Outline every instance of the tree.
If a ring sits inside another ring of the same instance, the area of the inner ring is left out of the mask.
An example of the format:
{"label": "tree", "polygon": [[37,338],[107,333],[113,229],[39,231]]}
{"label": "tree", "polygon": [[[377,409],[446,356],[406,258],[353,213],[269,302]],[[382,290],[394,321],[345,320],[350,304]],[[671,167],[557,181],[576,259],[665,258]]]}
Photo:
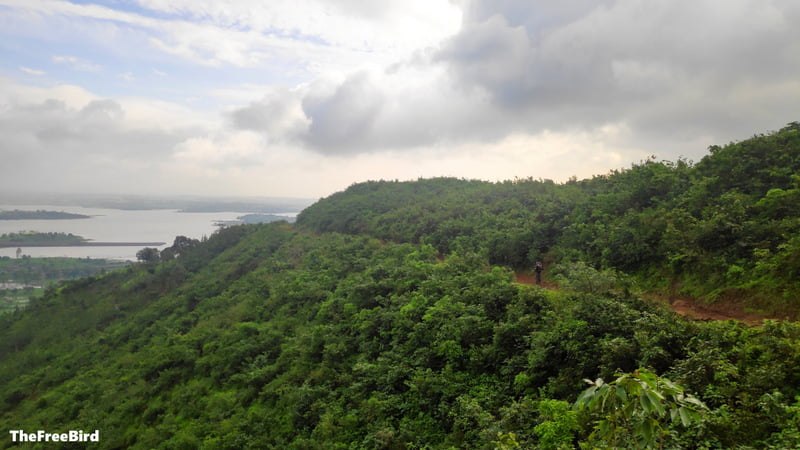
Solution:
{"label": "tree", "polygon": [[164,249],[161,253],[161,259],[165,261],[171,260],[179,256],[188,250],[196,246],[200,241],[196,239],[192,239],[185,236],[176,236],[176,237],[172,246]]}
{"label": "tree", "polygon": [[639,369],[632,373],[620,375],[615,381],[606,384],[601,378],[595,381],[585,380],[591,386],[581,394],[576,403],[576,407],[585,408],[601,417],[589,438],[589,444],[599,446],[638,448],[665,448],[675,436],[669,431],[675,426],[687,427],[700,419],[701,414],[708,410],[705,404],[689,394],[685,394],[683,388],[645,369]]}
{"label": "tree", "polygon": [[158,250],[159,249],[147,247],[142,249],[136,253],[137,260],[143,263],[148,264],[157,264],[160,260],[160,254]]}

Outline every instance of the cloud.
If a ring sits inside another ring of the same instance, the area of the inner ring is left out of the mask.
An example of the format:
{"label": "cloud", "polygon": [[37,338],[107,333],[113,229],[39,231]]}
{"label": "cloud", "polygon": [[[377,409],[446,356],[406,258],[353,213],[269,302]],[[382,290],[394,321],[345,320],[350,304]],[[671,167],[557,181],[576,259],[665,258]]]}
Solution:
{"label": "cloud", "polygon": [[448,0],[377,0],[368,2],[347,0],[332,2],[317,0],[276,0],[268,2],[252,0],[243,0],[232,2],[221,2],[213,0],[138,0],[139,5],[150,10],[171,14],[184,20],[212,24],[221,29],[241,31],[250,31],[295,40],[360,51],[384,51],[391,46],[404,53],[435,43],[443,37],[457,30],[461,16],[459,9]]}
{"label": "cloud", "polygon": [[155,194],[170,192],[191,192],[212,195],[237,194],[318,195],[317,188],[334,188],[316,179],[314,156],[269,141],[263,133],[226,128],[217,115],[207,116],[176,104],[139,98],[104,98],[74,86],[62,85],[50,88],[25,86],[0,78],[0,153],[4,158],[4,164],[0,165],[0,185],[5,189],[51,190],[77,192],[131,192]]}
{"label": "cloud", "polygon": [[87,189],[99,188],[100,181],[133,187],[149,173],[144,168],[152,168],[171,157],[177,145],[204,129],[202,120],[191,120],[184,109],[182,121],[158,121],[165,115],[153,113],[156,108],[163,111],[162,104],[147,105],[146,101],[101,98],[75,87],[32,88],[5,81],[0,84],[0,133],[5,137],[0,142],[0,153],[4,155],[5,163],[0,166],[0,176],[4,185],[22,188],[61,185],[83,186]]}
{"label": "cloud", "polygon": [[128,156],[142,156],[146,153],[157,153],[164,144],[158,145],[159,140],[171,141],[167,136],[159,137],[157,132],[127,131],[124,122],[125,113],[118,102],[108,99],[99,99],[91,101],[79,109],[69,108],[64,101],[51,98],[41,103],[16,105],[3,112],[3,129],[4,135],[27,136],[31,143],[26,150],[33,157],[42,157],[51,152],[74,156],[79,158],[94,154]]}
{"label": "cloud", "polygon": [[[567,2],[531,2],[520,0],[377,0],[373,2],[305,0],[234,0],[135,0],[124,8],[54,0],[1,0],[0,19],[9,48],[25,48],[31,41],[48,50],[35,59],[22,57],[6,62],[7,73],[39,75],[43,88],[0,79],[0,152],[20,170],[2,166],[2,176],[23,182],[68,176],[78,184],[82,176],[139,187],[174,186],[213,189],[258,189],[258,182],[275,189],[291,185],[328,192],[359,179],[447,175],[489,178],[536,176],[562,178],[626,165],[653,153],[665,159],[701,156],[706,147],[782,126],[796,117],[800,94],[800,27],[800,4],[793,0],[755,2],[748,0],[578,0]],[[22,175],[36,167],[35,177]]]}
{"label": "cloud", "polygon": [[73,56],[53,56],[53,62],[61,64],[65,64],[69,66],[74,70],[90,72],[98,72],[102,70],[101,66],[90,61],[80,58]]}
{"label": "cloud", "polygon": [[236,129],[262,132],[272,141],[295,142],[308,128],[308,119],[304,113],[300,98],[297,93],[285,88],[277,88],[272,90],[261,99],[246,106],[234,109],[228,114],[228,118]]}
{"label": "cloud", "polygon": [[[293,66],[306,74],[348,71],[363,64],[386,64],[421,47],[434,44],[444,36],[457,30],[460,20],[460,11],[447,0],[422,0],[331,3],[317,0],[282,0],[267,2],[244,0],[229,2],[206,0],[140,0],[137,7],[128,7],[126,11],[112,9],[113,5],[82,4],[55,0],[3,0],[26,27],[18,27],[17,33],[31,34],[36,30],[55,39],[89,39],[91,46],[127,48],[146,57],[146,50],[156,50],[192,63],[212,67],[227,67],[252,68],[270,64],[274,66]],[[98,69],[89,65],[81,65],[81,70]],[[59,56],[64,63],[75,56]]]}
{"label": "cloud", "polygon": [[455,78],[467,87],[483,88],[503,105],[512,106],[520,100],[525,100],[536,87],[537,82],[543,84],[547,82],[537,80],[537,75],[533,70],[535,66],[536,52],[524,27],[510,25],[504,16],[495,15],[482,22],[467,24],[459,34],[445,42],[436,56],[436,60],[446,62]]}
{"label": "cloud", "polygon": [[249,132],[237,132],[212,136],[192,137],[176,145],[173,157],[179,164],[187,164],[205,170],[211,170],[217,173],[233,167],[247,167],[260,163],[260,156],[265,145],[264,141],[257,133]]}
{"label": "cloud", "polygon": [[[472,1],[459,32],[383,70],[359,70],[337,78],[321,78],[277,101],[258,102],[233,113],[235,125],[247,130],[266,130],[273,136],[291,128],[291,137],[309,149],[329,156],[455,145],[467,142],[495,142],[516,133],[535,135],[548,130],[569,133],[595,132],[607,126],[630,127],[627,145],[636,146],[649,139],[661,146],[671,137],[687,146],[703,138],[728,140],[746,130],[770,129],[790,120],[800,92],[794,73],[800,72],[800,60],[790,56],[800,49],[800,31],[794,26],[800,9],[787,0],[769,3],[698,1],[690,8],[673,1],[610,0],[601,3],[588,1],[536,4],[519,1]],[[302,105],[302,118],[294,108],[292,127],[267,128],[267,124],[282,123],[280,110],[287,102]]]}
{"label": "cloud", "polygon": [[232,110],[228,115],[233,127],[242,130],[257,131],[269,137],[271,141],[286,142],[308,147],[325,154],[344,153],[357,153],[365,150],[371,141],[372,126],[381,110],[383,94],[376,86],[371,75],[366,72],[358,72],[341,83],[329,80],[321,80],[301,90],[275,89],[260,100]]}
{"label": "cloud", "polygon": [[501,138],[509,129],[498,124],[508,119],[502,111],[498,111],[481,96],[470,96],[453,86],[446,72],[432,68],[421,69],[414,65],[398,66],[389,71],[360,71],[342,79],[321,79],[303,88],[275,90],[260,100],[231,110],[228,114],[231,124],[237,129],[261,132],[269,137],[270,142],[288,143],[327,156],[350,156],[363,153],[376,153],[422,147],[436,147],[465,142],[476,138],[480,140]]}
{"label": "cloud", "polygon": [[362,72],[353,75],[337,86],[320,85],[314,87],[304,99],[302,104],[303,110],[310,123],[305,140],[314,148],[323,152],[332,151],[356,152],[363,149],[362,145],[369,141],[366,137],[370,135],[377,115],[381,110],[384,101],[382,92],[375,85],[368,73]]}
{"label": "cloud", "polygon": [[[799,50],[800,32],[795,25],[800,7],[789,0],[768,2],[720,2],[709,0],[694,1],[689,9],[683,2],[663,1],[618,0],[600,3],[588,2],[526,6],[525,1],[475,2],[463,29],[443,45],[435,56],[448,66],[455,80],[465,86],[485,91],[500,108],[519,108],[521,116],[533,117],[532,126],[558,127],[560,123],[589,126],[624,120],[641,131],[670,130],[705,127],[716,134],[735,132],[736,117],[749,118],[748,106],[731,100],[746,85],[785,83],[787,97],[783,101],[773,98],[776,107],[785,110],[788,103],[796,102],[798,95],[790,74],[800,71],[800,60],[790,56]],[[702,120],[695,112],[712,115],[717,118]],[[763,127],[763,123],[752,123],[750,127]]]}
{"label": "cloud", "polygon": [[18,69],[28,74],[37,76],[41,76],[46,74],[46,72],[39,70],[32,69],[27,67],[22,67],[22,66]]}

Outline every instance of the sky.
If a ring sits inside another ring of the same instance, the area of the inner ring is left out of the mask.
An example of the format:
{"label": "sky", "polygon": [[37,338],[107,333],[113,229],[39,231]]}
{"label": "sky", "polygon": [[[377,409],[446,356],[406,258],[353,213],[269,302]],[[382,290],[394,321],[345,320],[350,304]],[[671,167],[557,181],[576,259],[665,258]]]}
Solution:
{"label": "sky", "polygon": [[607,173],[647,159],[698,161],[713,146],[776,130],[800,118],[800,4],[797,0],[233,0],[0,0],[0,190],[7,192],[50,192],[170,195],[265,196],[320,198],[365,180],[406,180],[441,176],[498,181],[532,177],[560,181]]}

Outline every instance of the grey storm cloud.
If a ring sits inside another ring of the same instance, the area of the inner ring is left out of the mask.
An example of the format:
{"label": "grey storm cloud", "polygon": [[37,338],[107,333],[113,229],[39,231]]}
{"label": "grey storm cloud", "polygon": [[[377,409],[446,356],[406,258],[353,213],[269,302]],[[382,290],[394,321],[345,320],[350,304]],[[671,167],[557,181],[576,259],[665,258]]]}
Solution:
{"label": "grey storm cloud", "polygon": [[37,175],[26,175],[20,182],[33,182],[36,177],[44,179],[53,174],[62,174],[65,167],[80,168],[75,172],[89,172],[98,166],[98,161],[137,161],[141,164],[148,164],[152,161],[169,158],[174,146],[191,134],[157,129],[128,129],[124,127],[125,112],[119,103],[107,99],[91,101],[81,108],[70,108],[63,101],[50,99],[37,104],[8,104],[0,113],[0,133],[4,137],[0,142],[0,154],[4,155],[5,160],[0,173],[6,180],[14,180],[26,173]]}
{"label": "grey storm cloud", "polygon": [[282,89],[276,90],[260,100],[230,112],[227,116],[235,128],[265,133],[270,142],[286,142],[303,145],[320,153],[328,154],[355,153],[367,150],[375,137],[373,127],[378,116],[383,108],[384,96],[366,72],[357,72],[339,84],[319,82],[303,93]]}
{"label": "grey storm cloud", "polygon": [[238,129],[262,132],[266,134],[269,139],[273,141],[292,142],[300,136],[307,127],[306,122],[301,115],[297,94],[286,88],[278,88],[263,98],[244,107],[238,108],[228,113],[228,118],[234,127]]}
{"label": "grey storm cloud", "polygon": [[[460,33],[443,44],[436,58],[447,64],[456,82],[485,91],[502,108],[527,109],[547,126],[583,122],[589,125],[611,120],[624,120],[637,125],[639,114],[655,119],[655,123],[639,122],[644,127],[696,126],[698,117],[692,111],[732,116],[727,120],[716,117],[700,122],[715,131],[733,131],[719,124],[742,122],[734,116],[751,117],[746,105],[733,98],[755,88],[792,81],[800,68],[800,29],[796,25],[800,16],[800,6],[791,0],[766,2],[712,1],[658,1],[620,0],[612,2],[561,2],[486,1],[474,3]],[[789,91],[783,99],[774,99],[776,109],[787,110],[787,102],[797,102],[797,92]],[[795,118],[782,117],[773,126]],[[750,128],[759,129],[764,123],[751,123]]]}
{"label": "grey storm cloud", "polygon": [[346,80],[332,91],[318,94],[312,92],[303,99],[302,106],[304,112],[310,121],[308,133],[303,137],[310,146],[323,152],[353,152],[361,150],[363,144],[369,142],[374,123],[383,106],[384,100],[382,92],[372,83],[367,73],[357,73]]}
{"label": "grey storm cloud", "polygon": [[[796,75],[800,72],[800,4],[794,0],[775,0],[767,2],[703,0],[622,0],[561,2],[495,1],[484,0],[468,3],[461,30],[435,47],[423,50],[377,77],[359,71],[335,85],[257,102],[231,114],[237,127],[284,135],[321,154],[348,154],[470,140],[495,140],[516,132],[535,134],[544,130],[586,130],[612,123],[625,123],[637,139],[649,136],[691,140],[703,135],[726,140],[745,137],[752,132],[777,128],[795,118],[800,89]],[[425,83],[409,88],[398,87],[406,70],[431,73]],[[300,119],[294,117],[294,126],[286,126],[284,107],[293,102],[301,107]]]}
{"label": "grey storm cloud", "polygon": [[229,114],[230,119],[235,127],[241,129],[257,131],[264,131],[274,129],[276,124],[280,122],[286,114],[287,110],[289,106],[279,100],[275,101],[266,98],[265,100],[252,103],[250,105],[235,110]]}

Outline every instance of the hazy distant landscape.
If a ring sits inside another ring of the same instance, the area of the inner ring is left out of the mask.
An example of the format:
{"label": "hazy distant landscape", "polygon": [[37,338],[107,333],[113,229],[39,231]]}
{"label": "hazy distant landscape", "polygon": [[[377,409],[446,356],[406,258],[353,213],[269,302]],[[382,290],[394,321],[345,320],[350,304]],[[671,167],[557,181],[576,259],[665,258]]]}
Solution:
{"label": "hazy distant landscape", "polygon": [[[0,256],[14,256],[15,246],[25,247],[21,233],[27,233],[26,241],[33,242],[31,232],[46,236],[64,236],[71,234],[82,237],[84,241],[80,244],[70,242],[70,246],[80,245],[83,249],[58,247],[53,239],[41,239],[38,245],[28,245],[24,253],[36,256],[64,256],[135,260],[135,249],[87,247],[104,247],[102,243],[116,244],[141,243],[159,247],[172,242],[175,236],[183,235],[198,239],[213,233],[217,226],[240,224],[248,220],[252,222],[279,220],[292,221],[298,212],[310,204],[312,200],[285,198],[244,198],[164,197],[42,194],[32,195],[21,195],[14,200],[7,194],[0,194],[0,200],[9,202],[0,204],[0,218],[5,212],[18,220],[0,220],[0,234],[18,234],[17,241],[12,242],[6,237]],[[82,220],[52,220],[53,217],[80,217]],[[48,250],[42,246],[57,247]],[[30,204],[31,201],[46,202]]]}
{"label": "hazy distant landscape", "polygon": [[12,211],[6,211],[0,210],[0,220],[65,220],[86,219],[91,217],[80,214],[73,214],[60,211],[48,211],[44,210],[24,211],[16,209]]}
{"label": "hazy distant landscape", "polygon": [[[0,205],[55,205],[64,207],[75,206],[86,208],[95,208],[129,210],[152,210],[161,209],[178,210],[184,212],[229,212],[233,211],[244,213],[282,213],[291,212],[296,213],[317,200],[313,199],[270,197],[214,197],[192,196],[153,196],[131,195],[81,194],[37,194],[8,191],[0,193]],[[0,213],[1,221],[4,213]]]}
{"label": "hazy distant landscape", "polygon": [[[280,220],[292,222],[304,205],[311,204],[310,200],[265,198],[258,199],[172,198],[82,196],[50,195],[21,195],[13,202],[9,196],[0,194],[0,218],[0,258],[6,258],[5,264],[0,263],[0,282],[5,283],[5,307],[0,310],[9,310],[26,305],[29,297],[41,295],[45,287],[58,281],[94,275],[113,268],[118,268],[136,260],[136,254],[143,247],[164,248],[180,235],[198,239],[209,236],[220,227]],[[45,257],[60,261],[61,269],[52,271]],[[30,201],[41,201],[46,203],[33,205]],[[24,209],[17,209],[14,205],[23,205]],[[35,283],[38,288],[32,290],[31,283]],[[55,210],[52,205],[64,208]],[[72,263],[66,257],[75,258]],[[78,210],[81,214],[69,212]]]}
{"label": "hazy distant landscape", "polygon": [[[411,181],[376,180],[354,184],[303,209],[294,221],[220,227],[200,239],[180,235],[163,248],[142,248],[135,264],[103,268],[91,276],[54,285],[25,303],[1,290],[0,309],[0,420],[28,430],[45,424],[61,429],[101,429],[101,448],[772,448],[797,448],[800,443],[797,400],[800,396],[800,221],[800,123],[793,122],[778,131],[712,148],[699,162],[645,160],[600,176],[563,183],[533,178],[494,182],[444,177]],[[0,270],[14,270],[23,283],[35,285],[50,258],[0,258]],[[165,219],[219,214],[152,210],[121,212]],[[71,263],[61,260],[46,273],[64,276]]]}
{"label": "hazy distant landscape", "polygon": [[494,1],[490,0],[274,1],[228,0],[0,0],[0,448],[383,450],[798,449],[800,444],[800,6],[797,0],[714,0]]}

